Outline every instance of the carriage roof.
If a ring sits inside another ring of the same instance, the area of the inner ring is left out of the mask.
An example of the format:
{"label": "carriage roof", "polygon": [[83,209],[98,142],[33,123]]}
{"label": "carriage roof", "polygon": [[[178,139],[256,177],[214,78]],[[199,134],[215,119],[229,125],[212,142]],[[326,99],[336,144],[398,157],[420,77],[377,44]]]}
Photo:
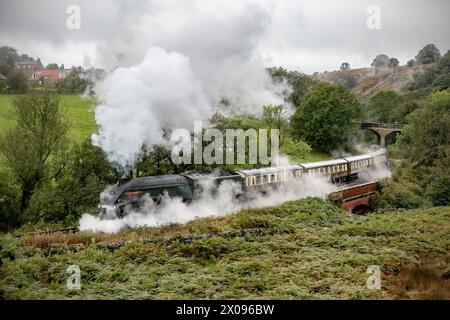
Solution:
{"label": "carriage roof", "polygon": [[348,162],[346,160],[342,159],[336,159],[334,160],[328,160],[316,162],[300,164],[306,169],[318,168],[320,167],[345,164]]}

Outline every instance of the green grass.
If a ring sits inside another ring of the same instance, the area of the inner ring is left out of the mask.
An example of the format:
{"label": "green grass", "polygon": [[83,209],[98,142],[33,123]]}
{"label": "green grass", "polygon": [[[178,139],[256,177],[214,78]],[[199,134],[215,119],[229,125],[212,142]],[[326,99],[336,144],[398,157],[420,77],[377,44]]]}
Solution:
{"label": "green grass", "polygon": [[[69,121],[70,129],[68,135],[70,139],[76,142],[81,142],[89,138],[91,134],[95,133],[97,129],[95,122],[93,110],[95,106],[95,100],[90,98],[83,98],[78,95],[61,95],[61,106],[66,115],[66,116]],[[14,95],[0,95],[0,135],[4,133],[15,125],[12,112],[11,100],[14,98]]]}
{"label": "green grass", "polygon": [[[378,213],[367,216],[353,216],[322,200],[312,198],[287,203],[282,206],[244,211],[227,217],[199,219],[184,225],[175,225],[158,228],[128,229],[114,235],[84,233],[72,235],[53,235],[20,239],[11,234],[0,236],[2,266],[0,270],[0,294],[7,299],[192,299],[335,299],[388,299],[397,297],[394,284],[399,270],[419,263],[422,258],[446,255],[450,247],[450,207]],[[176,240],[163,243],[144,244],[138,241],[126,244],[115,250],[109,249],[104,244],[113,241],[160,237],[188,236],[193,233],[219,232],[241,228],[261,228],[273,232],[233,237],[214,236],[190,242]],[[66,287],[66,268],[74,263],[81,268],[82,286],[81,291],[69,291]],[[371,264],[381,267],[381,290],[366,289],[367,269]],[[341,223],[331,222],[330,219],[341,219]]]}
{"label": "green grass", "polygon": [[325,153],[313,150],[308,153],[309,154],[302,155],[298,157],[290,157],[291,161],[295,162],[304,163],[321,161],[330,159],[330,155]]}

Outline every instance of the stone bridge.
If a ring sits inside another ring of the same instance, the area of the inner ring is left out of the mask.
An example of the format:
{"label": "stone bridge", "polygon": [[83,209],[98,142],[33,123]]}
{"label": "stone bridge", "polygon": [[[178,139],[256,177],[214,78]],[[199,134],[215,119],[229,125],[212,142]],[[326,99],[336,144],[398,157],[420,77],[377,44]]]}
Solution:
{"label": "stone bridge", "polygon": [[377,135],[378,139],[378,144],[384,147],[386,146],[386,138],[389,134],[397,132],[400,133],[402,128],[404,127],[404,124],[397,124],[377,123],[364,122],[359,124],[361,129],[369,130],[373,132]]}
{"label": "stone bridge", "polygon": [[371,211],[370,203],[370,199],[375,196],[379,186],[377,181],[372,181],[372,182],[360,184],[355,186],[351,186],[332,193],[328,194],[328,200],[330,201],[339,203],[342,209],[346,210],[346,211],[358,214],[363,214],[367,213]]}

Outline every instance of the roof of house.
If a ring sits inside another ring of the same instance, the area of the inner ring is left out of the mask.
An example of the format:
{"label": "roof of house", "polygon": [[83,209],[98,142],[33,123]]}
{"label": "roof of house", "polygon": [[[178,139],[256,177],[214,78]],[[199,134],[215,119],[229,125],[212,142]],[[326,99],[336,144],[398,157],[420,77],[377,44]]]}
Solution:
{"label": "roof of house", "polygon": [[0,80],[7,80],[6,76],[4,76],[4,75],[0,73]]}
{"label": "roof of house", "polygon": [[39,76],[42,77],[58,77],[58,75],[61,70],[59,69],[55,69],[49,70],[45,69],[38,72]]}

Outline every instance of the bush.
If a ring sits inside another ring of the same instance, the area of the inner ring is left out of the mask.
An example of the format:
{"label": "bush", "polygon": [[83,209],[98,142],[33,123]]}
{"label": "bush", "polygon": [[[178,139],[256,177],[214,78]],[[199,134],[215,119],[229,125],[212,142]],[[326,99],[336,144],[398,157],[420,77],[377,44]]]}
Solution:
{"label": "bush", "polygon": [[29,89],[27,80],[24,74],[18,71],[12,71],[14,72],[10,73],[7,79],[7,83],[8,87],[7,89],[9,93],[25,93]]}
{"label": "bush", "polygon": [[17,227],[19,223],[19,193],[16,186],[14,185],[13,180],[8,174],[4,172],[0,172],[0,230],[6,230],[10,228]]}
{"label": "bush", "polygon": [[391,181],[382,187],[382,190],[378,192],[375,198],[372,202],[373,207],[377,209],[396,208],[412,209],[427,205],[427,203],[423,196],[423,190],[416,184],[403,180],[401,182]]}

